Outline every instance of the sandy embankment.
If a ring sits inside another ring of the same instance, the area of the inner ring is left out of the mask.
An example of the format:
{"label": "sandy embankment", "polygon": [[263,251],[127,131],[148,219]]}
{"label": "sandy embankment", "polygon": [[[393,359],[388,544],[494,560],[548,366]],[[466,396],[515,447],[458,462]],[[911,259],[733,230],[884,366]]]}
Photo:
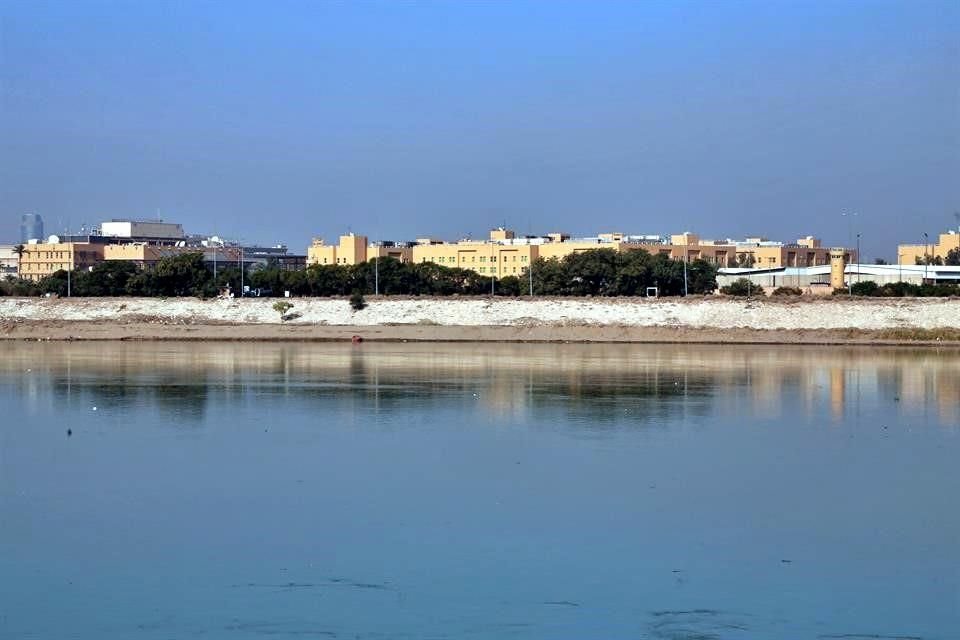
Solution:
{"label": "sandy embankment", "polygon": [[717,342],[822,343],[880,344],[960,342],[960,299],[897,299],[735,300],[724,298],[693,298],[684,300],[590,299],[390,298],[368,299],[368,308],[354,312],[345,299],[291,299],[293,317],[281,324],[271,299],[220,300],[115,298],[109,299],[62,299],[0,298],[0,339],[78,339],[327,340],[349,339],[353,335],[382,340],[482,341]]}

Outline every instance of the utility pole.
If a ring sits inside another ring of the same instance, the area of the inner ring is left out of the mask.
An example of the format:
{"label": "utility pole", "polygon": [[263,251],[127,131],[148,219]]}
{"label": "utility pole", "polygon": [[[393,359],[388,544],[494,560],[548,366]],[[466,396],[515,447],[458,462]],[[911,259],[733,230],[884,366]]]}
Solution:
{"label": "utility pole", "polygon": [[379,295],[379,282],[378,267],[378,263],[379,257],[378,253],[374,256],[375,270],[375,295]]}
{"label": "utility pole", "polygon": [[67,273],[67,297],[71,297],[71,276],[73,256],[71,251],[71,262],[68,266]]}
{"label": "utility pole", "polygon": [[924,264],[925,268],[924,273],[924,282],[925,284],[928,277],[928,269],[930,260],[928,254],[928,250],[929,238],[928,233],[924,232],[923,234],[924,238]]}
{"label": "utility pole", "polygon": [[686,234],[684,234],[684,247],[683,266],[684,288],[684,296],[686,297],[688,294],[688,279],[687,270],[688,248],[688,238]]}

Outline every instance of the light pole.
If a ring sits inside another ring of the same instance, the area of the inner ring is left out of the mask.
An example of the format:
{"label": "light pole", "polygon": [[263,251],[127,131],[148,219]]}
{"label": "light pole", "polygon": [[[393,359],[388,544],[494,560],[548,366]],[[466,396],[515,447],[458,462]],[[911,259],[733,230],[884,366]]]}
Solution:
{"label": "light pole", "polygon": [[857,282],[860,283],[860,266],[862,259],[860,252],[860,242],[861,234],[857,232],[856,236],[857,240]]}
{"label": "light pole", "polygon": [[379,253],[377,253],[374,258],[375,266],[375,295],[379,296],[379,284],[378,265]]}
{"label": "light pole", "polygon": [[924,273],[924,285],[928,277],[929,258],[928,254],[928,250],[929,238],[928,233],[924,232],[923,234],[924,238],[924,264],[925,268]]}
{"label": "light pole", "polygon": [[533,290],[532,269],[532,251],[530,256],[531,260],[528,264],[528,268],[529,290],[529,294],[532,298],[533,294]]}
{"label": "light pole", "polygon": [[684,236],[685,243],[684,246],[683,266],[684,288],[684,296],[686,297],[688,294],[688,281],[687,270],[688,248],[688,240],[686,234]]}
{"label": "light pole", "polygon": [[239,294],[242,299],[244,292],[244,279],[243,256],[243,251],[242,242],[240,240],[238,248],[238,267],[240,271],[240,289]]}

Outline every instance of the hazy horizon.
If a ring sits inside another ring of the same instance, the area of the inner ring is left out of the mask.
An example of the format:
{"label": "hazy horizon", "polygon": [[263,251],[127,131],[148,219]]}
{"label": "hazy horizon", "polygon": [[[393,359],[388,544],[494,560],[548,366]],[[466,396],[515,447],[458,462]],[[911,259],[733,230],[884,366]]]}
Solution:
{"label": "hazy horizon", "polygon": [[[487,228],[504,224],[522,234],[550,232],[668,234],[690,229],[705,238],[762,236],[789,241],[812,233],[828,244],[844,244],[859,230],[865,258],[894,256],[897,242],[917,242],[956,226],[960,201],[960,2],[495,3],[323,3],[311,2],[239,3],[29,2],[0,0],[0,242],[17,241],[21,213],[40,213],[48,233],[118,217],[162,217],[197,233],[212,233],[304,251],[312,236],[335,237],[348,229],[379,239],[486,237]],[[840,212],[857,212],[853,226]]]}

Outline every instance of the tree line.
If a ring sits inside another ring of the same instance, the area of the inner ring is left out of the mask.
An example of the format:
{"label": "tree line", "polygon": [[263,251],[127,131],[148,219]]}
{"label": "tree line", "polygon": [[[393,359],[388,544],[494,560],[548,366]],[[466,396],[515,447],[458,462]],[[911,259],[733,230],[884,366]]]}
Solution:
{"label": "tree line", "polygon": [[[484,295],[517,296],[532,293],[539,296],[628,296],[645,295],[648,287],[657,287],[659,295],[684,295],[684,264],[660,255],[654,256],[643,250],[620,252],[609,249],[596,249],[568,255],[561,259],[539,259],[533,262],[531,271],[519,276],[508,275],[495,280],[470,270],[428,263],[403,263],[393,258],[384,258],[355,265],[313,265],[301,271],[288,271],[273,267],[255,269],[245,276],[244,283],[266,295],[281,296],[287,291],[296,296],[339,296],[360,294],[445,296],[452,295]],[[187,296],[209,298],[228,288],[235,293],[241,290],[241,273],[236,267],[220,267],[215,275],[200,253],[190,253],[161,259],[156,264],[140,269],[133,262],[117,261],[101,262],[88,271],[58,271],[37,282],[11,279],[0,284],[0,295],[68,295],[83,297],[118,296],[174,297]],[[716,290],[716,268],[702,259],[686,264],[686,289],[689,294],[706,294]]]}

